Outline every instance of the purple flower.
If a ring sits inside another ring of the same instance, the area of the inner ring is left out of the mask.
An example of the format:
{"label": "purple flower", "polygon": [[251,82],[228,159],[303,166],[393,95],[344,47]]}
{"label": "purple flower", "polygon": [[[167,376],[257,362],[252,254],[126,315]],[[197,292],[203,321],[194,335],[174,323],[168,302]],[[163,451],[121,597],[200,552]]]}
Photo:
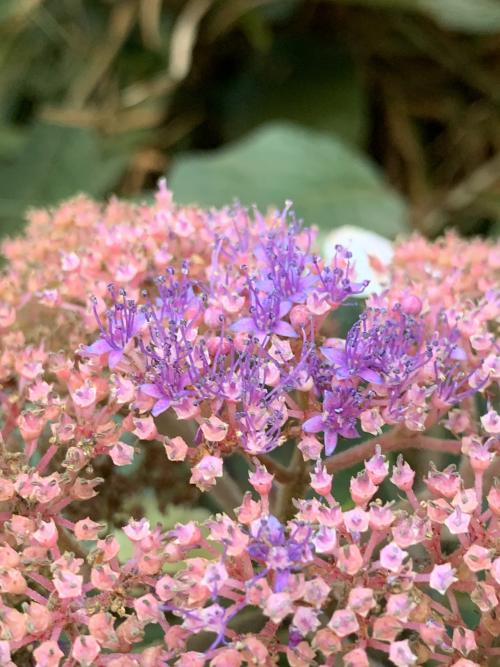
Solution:
{"label": "purple flower", "polygon": [[106,313],[106,325],[101,319],[97,311],[97,299],[93,296],[93,311],[102,335],[92,344],[83,348],[85,353],[89,355],[98,355],[109,353],[108,362],[110,368],[115,368],[123,357],[125,346],[137,333],[145,321],[144,315],[138,311],[136,301],[126,299],[126,293],[124,289],[118,290],[123,301],[117,301],[115,287],[109,284],[108,289],[111,295],[113,303],[111,308]]}
{"label": "purple flower", "polygon": [[290,522],[288,531],[275,516],[271,515],[254,520],[250,529],[252,540],[248,546],[248,552],[251,558],[260,562],[268,569],[276,572],[275,584],[274,588],[275,592],[281,592],[286,588],[290,573],[297,566],[312,559],[312,554],[310,544],[311,528],[300,522]]}
{"label": "purple flower", "polygon": [[349,385],[341,385],[330,391],[325,391],[323,403],[323,412],[309,418],[303,425],[303,430],[308,433],[324,432],[325,455],[330,456],[336,447],[339,434],[346,438],[355,438],[359,436],[356,426],[356,422],[360,414],[367,406],[363,404],[363,398],[359,392]]}
{"label": "purple flower", "polygon": [[422,322],[402,312],[399,307],[394,307],[389,316],[385,310],[376,310],[363,313],[347,334],[344,350],[323,347],[322,351],[326,358],[336,366],[335,371],[336,376],[343,379],[357,376],[370,383],[396,386],[403,385],[431,356],[430,348],[424,345],[424,328]]}
{"label": "purple flower", "polygon": [[353,254],[340,245],[335,246],[336,253],[333,259],[333,267],[326,267],[321,270],[317,258],[313,259],[318,272],[318,281],[316,289],[319,294],[326,294],[332,303],[341,304],[347,297],[362,293],[369,283],[368,279],[361,282],[351,282],[351,276],[353,269],[350,260]]}
{"label": "purple flower", "polygon": [[[304,303],[309,292],[317,282],[317,275],[310,272],[307,268],[311,261],[310,251],[311,243],[311,232],[307,229],[307,241],[305,249],[299,248],[296,239],[300,229],[299,225],[294,221],[288,226],[284,225],[278,231],[268,235],[267,239],[257,246],[253,253],[262,263],[262,275],[256,280],[256,287],[267,294],[274,293],[279,295],[282,300],[297,303]],[[285,216],[289,209],[284,209]]]}
{"label": "purple flower", "polygon": [[282,319],[289,313],[292,306],[291,301],[282,301],[278,295],[274,293],[267,295],[263,294],[259,295],[255,287],[249,279],[250,301],[249,316],[241,318],[234,323],[231,328],[235,332],[242,332],[251,334],[261,342],[265,340],[269,335],[274,334],[286,337],[295,338],[299,336],[290,324]]}

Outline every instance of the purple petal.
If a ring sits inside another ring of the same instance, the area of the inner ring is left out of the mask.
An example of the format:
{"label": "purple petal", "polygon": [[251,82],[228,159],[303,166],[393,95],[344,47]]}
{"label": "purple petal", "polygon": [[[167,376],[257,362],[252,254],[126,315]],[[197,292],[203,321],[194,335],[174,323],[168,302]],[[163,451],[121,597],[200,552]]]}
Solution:
{"label": "purple petal", "polygon": [[171,402],[169,399],[163,398],[165,399],[158,400],[155,404],[151,411],[151,415],[155,417],[169,409]]}
{"label": "purple petal", "polygon": [[323,354],[329,361],[342,367],[346,367],[346,354],[344,350],[336,348],[328,347],[321,347],[320,349]]}
{"label": "purple petal", "polygon": [[273,328],[273,332],[281,336],[288,337],[297,338],[298,335],[293,328],[289,323],[283,321],[279,321]]}
{"label": "purple petal", "polygon": [[284,301],[280,303],[279,312],[279,317],[282,318],[289,313],[290,309],[291,311],[292,303],[289,301]]}
{"label": "purple petal", "polygon": [[455,347],[450,356],[451,359],[456,360],[462,361],[466,359],[467,359],[467,355],[463,348],[459,346]]}
{"label": "purple petal", "polygon": [[237,321],[231,326],[231,330],[237,332],[252,333],[256,333],[257,329],[256,328],[255,323],[252,318],[248,317],[243,317]]}
{"label": "purple petal", "polygon": [[317,433],[324,430],[324,423],[321,414],[318,414],[306,420],[303,424],[303,430],[308,433]]}
{"label": "purple petal", "polygon": [[383,379],[381,374],[369,369],[364,369],[359,371],[358,375],[363,379],[368,382],[376,384],[383,384]]}
{"label": "purple petal", "polygon": [[159,399],[163,398],[164,396],[161,390],[156,384],[151,384],[148,383],[140,385],[141,391],[145,394],[152,397]]}
{"label": "purple petal", "polygon": [[338,437],[337,433],[330,430],[325,432],[324,440],[325,448],[325,452],[326,456],[330,456],[336,448]]}
{"label": "purple petal", "polygon": [[109,352],[113,349],[110,345],[105,339],[100,338],[90,345],[83,348],[86,353],[92,355],[100,355]]}
{"label": "purple petal", "polygon": [[274,287],[274,285],[272,281],[268,279],[262,279],[257,281],[256,280],[255,286],[260,290],[264,292],[268,293],[272,291]]}
{"label": "purple petal", "polygon": [[121,360],[123,356],[123,350],[114,350],[110,352],[108,360],[108,364],[110,369],[114,368],[118,365]]}

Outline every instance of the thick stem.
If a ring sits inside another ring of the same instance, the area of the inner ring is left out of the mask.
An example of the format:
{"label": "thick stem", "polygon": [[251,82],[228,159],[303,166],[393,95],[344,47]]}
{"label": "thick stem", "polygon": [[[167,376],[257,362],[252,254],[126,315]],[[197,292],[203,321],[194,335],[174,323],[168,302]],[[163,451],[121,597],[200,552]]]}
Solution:
{"label": "thick stem", "polygon": [[383,452],[395,451],[415,448],[449,453],[459,455],[461,451],[461,445],[458,441],[435,438],[408,431],[399,431],[395,429],[379,437],[374,437],[341,453],[332,456],[325,461],[326,468],[328,473],[337,472],[355,465],[365,460],[375,453],[375,445],[380,444]]}
{"label": "thick stem", "polygon": [[289,469],[265,454],[259,454],[256,458],[264,465],[267,471],[275,476],[276,481],[283,483],[291,483],[295,478],[295,473],[293,469]]}
{"label": "thick stem", "polygon": [[216,484],[209,492],[210,495],[224,512],[234,517],[234,510],[241,505],[243,498],[242,491],[234,480],[229,475],[226,470],[224,475],[218,479]]}
{"label": "thick stem", "polygon": [[301,452],[296,446],[293,456],[290,471],[293,475],[292,481],[281,485],[276,504],[276,513],[280,520],[287,521],[294,515],[293,498],[300,498],[304,497],[304,491],[309,482],[309,474]]}

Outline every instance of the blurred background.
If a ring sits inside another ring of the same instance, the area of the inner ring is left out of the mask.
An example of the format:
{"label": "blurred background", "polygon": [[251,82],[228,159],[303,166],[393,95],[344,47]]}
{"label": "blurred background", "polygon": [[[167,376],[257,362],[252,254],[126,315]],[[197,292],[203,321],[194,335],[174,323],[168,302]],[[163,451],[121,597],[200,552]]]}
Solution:
{"label": "blurred background", "polygon": [[246,204],[280,205],[292,198],[301,217],[325,230],[348,224],[361,226],[391,237],[414,228],[433,238],[449,226],[468,234],[495,235],[500,229],[500,1],[487,0],[0,0],[0,234],[12,234],[20,229],[26,207],[52,204],[81,190],[101,199],[113,194],[141,199],[165,173],[178,201],[220,205],[237,198]]}

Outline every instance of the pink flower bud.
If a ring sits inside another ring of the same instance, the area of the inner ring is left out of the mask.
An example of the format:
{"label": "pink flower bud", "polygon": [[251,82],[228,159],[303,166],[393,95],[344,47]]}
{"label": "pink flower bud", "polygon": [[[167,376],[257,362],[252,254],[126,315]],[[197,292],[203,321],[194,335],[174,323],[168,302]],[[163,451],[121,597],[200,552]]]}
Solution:
{"label": "pink flower bud", "polygon": [[134,454],[134,447],[127,444],[119,441],[112,447],[107,451],[114,464],[118,466],[123,466],[128,465],[133,462]]}
{"label": "pink flower bud", "polygon": [[371,481],[375,485],[380,485],[389,473],[389,467],[386,458],[381,452],[381,446],[377,444],[375,453],[369,460],[364,462],[365,469]]}
{"label": "pink flower bud", "polygon": [[133,382],[129,379],[117,374],[117,375],[112,376],[112,386],[111,397],[116,401],[118,405],[123,405],[131,403],[134,399],[136,390]]}
{"label": "pink flower bud", "polygon": [[228,425],[217,417],[213,415],[213,416],[201,424],[201,429],[205,437],[208,441],[215,442],[219,442],[223,441],[226,437],[228,430]]}
{"label": "pink flower bud", "polygon": [[110,566],[106,564],[98,564],[91,569],[91,582],[95,588],[101,591],[112,591],[114,588],[119,578],[119,574],[112,570]]}
{"label": "pink flower bud", "polygon": [[489,434],[500,434],[500,417],[498,413],[494,410],[490,408],[489,412],[481,417],[481,423],[485,431]]}
{"label": "pink flower bud", "polygon": [[369,526],[369,513],[357,507],[352,510],[344,512],[344,524],[347,530],[351,533],[359,533],[367,531]]}
{"label": "pink flower bud", "polygon": [[243,663],[243,658],[237,650],[229,648],[230,649],[224,649],[213,658],[210,662],[210,667],[240,667]]}
{"label": "pink flower bud", "polygon": [[370,667],[368,656],[365,650],[361,648],[356,648],[346,653],[343,657],[343,665],[346,667]]}
{"label": "pink flower bud", "polygon": [[74,573],[67,569],[61,569],[56,571],[54,578],[54,585],[60,598],[63,599],[78,597],[82,594],[82,590],[83,576]]}
{"label": "pink flower bud", "polygon": [[266,600],[263,609],[264,614],[270,618],[275,623],[280,623],[287,616],[293,612],[293,604],[288,593],[282,592],[284,593],[271,593]]}
{"label": "pink flower bud", "polygon": [[4,478],[0,478],[0,502],[4,502],[10,499],[14,496],[15,492],[15,487],[12,481]]}
{"label": "pink flower bud", "polygon": [[45,425],[45,417],[43,413],[36,413],[28,411],[24,411],[18,418],[17,423],[22,436],[27,442],[37,439],[41,434]]}
{"label": "pink flower bud", "polygon": [[33,655],[36,661],[35,667],[59,667],[60,662],[64,655],[56,642],[52,640],[47,640],[42,643],[34,650]]}
{"label": "pink flower bud", "polygon": [[341,651],[341,641],[337,634],[328,628],[322,628],[313,636],[312,644],[315,649],[320,651],[327,657]]}
{"label": "pink flower bud", "polygon": [[327,626],[334,631],[341,638],[345,637],[359,630],[359,623],[354,613],[348,609],[341,609],[334,612]]}
{"label": "pink flower bud", "polygon": [[472,545],[463,556],[464,561],[469,569],[473,572],[477,572],[491,568],[491,552],[487,549],[479,545]]}
{"label": "pink flower bud", "polygon": [[173,438],[165,438],[164,443],[164,447],[167,457],[171,461],[184,461],[186,457],[188,450],[188,446],[184,440],[181,436],[177,436]]}
{"label": "pink flower bud", "polygon": [[139,542],[145,538],[150,534],[150,522],[145,518],[141,518],[143,519],[137,521],[130,519],[128,524],[123,529],[123,531],[131,541],[135,542]]}
{"label": "pink flower bud", "polygon": [[316,608],[320,608],[328,597],[330,592],[330,589],[328,585],[321,577],[315,577],[317,578],[311,579],[304,584],[304,592],[303,599],[312,606]]}
{"label": "pink flower bud", "polygon": [[95,660],[99,654],[101,649],[95,638],[91,636],[79,636],[74,642],[72,649],[72,657],[83,667],[90,667],[95,664]]}
{"label": "pink flower bud", "polygon": [[33,536],[36,541],[42,546],[48,549],[53,547],[57,544],[58,538],[58,531],[53,519],[48,520],[47,522],[41,521],[40,526],[37,531],[34,532]]}
{"label": "pink flower bud", "polygon": [[497,584],[500,584],[500,556],[493,561],[491,569],[491,573]]}
{"label": "pink flower bud", "polygon": [[148,416],[143,418],[133,418],[134,430],[131,432],[141,440],[153,440],[158,437],[158,433],[152,417]]}
{"label": "pink flower bud", "polygon": [[151,594],[147,594],[134,600],[134,609],[140,621],[147,622],[156,622],[161,615],[161,607],[160,602]]}
{"label": "pink flower bud", "polygon": [[307,327],[310,322],[311,318],[311,312],[308,303],[308,307],[301,305],[295,305],[291,310],[289,314],[290,322],[293,328],[299,331],[303,328]]}
{"label": "pink flower bud", "polygon": [[390,594],[387,600],[386,612],[391,616],[395,617],[402,621],[407,622],[410,614],[417,604],[405,593],[400,593],[398,594]]}
{"label": "pink flower bud", "polygon": [[430,575],[429,586],[443,595],[444,595],[449,587],[458,580],[455,576],[455,571],[449,563],[439,565],[435,565]]}
{"label": "pink flower bud", "polygon": [[77,408],[87,409],[91,408],[95,405],[97,398],[97,390],[95,385],[89,380],[85,380],[83,384],[71,393],[73,402]]}
{"label": "pink flower bud", "polygon": [[21,557],[10,545],[6,544],[0,547],[0,568],[15,568],[20,564]]}
{"label": "pink flower bud", "polygon": [[382,549],[380,553],[380,563],[383,568],[396,573],[400,571],[404,560],[409,553],[401,549],[395,542],[391,542]]}
{"label": "pink flower bud", "polygon": [[373,625],[373,637],[378,640],[390,642],[394,641],[403,628],[403,623],[399,619],[391,615],[385,614],[375,619]]}
{"label": "pink flower bud", "polygon": [[394,521],[395,517],[390,503],[383,506],[375,502],[370,504],[369,513],[369,527],[373,530],[382,531],[387,530]]}
{"label": "pink flower bud", "polygon": [[321,525],[316,533],[312,538],[312,542],[314,545],[315,549],[318,553],[333,554],[337,549],[337,539],[336,530],[323,525]]}
{"label": "pink flower bud", "polygon": [[274,475],[270,474],[264,466],[255,461],[255,471],[249,473],[249,482],[260,495],[268,495],[271,491],[274,478]]}
{"label": "pink flower bud", "polygon": [[112,649],[116,648],[118,639],[113,626],[114,622],[114,617],[109,613],[103,612],[99,612],[90,616],[88,622],[88,628],[91,635],[105,648]]}
{"label": "pink flower bud", "polygon": [[474,632],[470,629],[460,626],[454,628],[453,633],[452,645],[454,649],[465,655],[477,649],[477,645]]}
{"label": "pink flower bud", "polygon": [[468,532],[471,518],[471,515],[461,511],[460,507],[457,506],[444,522],[450,532],[455,535],[458,534],[463,534]]}
{"label": "pink flower bud", "polygon": [[344,545],[339,551],[337,557],[337,566],[341,572],[353,576],[359,572],[363,565],[363,559],[359,548],[355,545]]}
{"label": "pink flower bud", "polygon": [[349,593],[347,607],[357,614],[365,618],[371,610],[377,605],[374,597],[374,593],[372,589],[361,587],[354,587]]}
{"label": "pink flower bud", "polygon": [[402,454],[398,455],[396,464],[393,468],[393,472],[391,480],[394,485],[401,490],[406,491],[411,490],[413,487],[415,473],[407,463],[403,459]]}
{"label": "pink flower bud", "polygon": [[114,536],[110,535],[104,539],[98,541],[96,546],[101,555],[101,557],[104,562],[108,562],[114,558],[119,553],[120,547],[118,542]]}
{"label": "pink flower bud", "polygon": [[222,458],[210,455],[207,455],[202,458],[200,462],[192,468],[190,483],[195,484],[200,490],[205,491],[209,490],[216,482],[216,477],[221,477],[223,473],[223,463]]}
{"label": "pink flower bud", "polygon": [[494,587],[488,584],[479,581],[471,594],[471,599],[479,608],[482,612],[487,613],[497,608],[498,604],[498,599]]}
{"label": "pink flower bud", "polygon": [[73,531],[77,540],[96,540],[99,532],[105,528],[105,524],[96,523],[88,517],[76,522],[74,526]]}
{"label": "pink flower bud", "polygon": [[454,497],[460,489],[461,481],[460,477],[454,466],[449,466],[443,471],[437,471],[431,463],[431,469],[427,477],[424,481],[428,488],[433,494],[450,499]]}
{"label": "pink flower bud", "polygon": [[204,654],[193,651],[189,651],[182,654],[177,663],[176,667],[205,667],[206,661]]}
{"label": "pink flower bud", "polygon": [[163,601],[167,601],[171,599],[175,596],[177,590],[178,584],[170,575],[166,574],[157,581],[155,587],[155,591],[158,597]]}
{"label": "pink flower bud", "polygon": [[204,322],[208,328],[213,329],[219,329],[221,322],[221,318],[224,318],[224,314],[222,308],[217,307],[213,306],[208,306],[205,311],[203,316]]}
{"label": "pink flower bud", "polygon": [[398,667],[410,667],[417,663],[417,656],[411,651],[408,639],[399,641],[391,642],[389,653],[389,659]]}
{"label": "pink flower bud", "polygon": [[401,308],[406,314],[415,316],[420,314],[423,305],[420,298],[414,294],[409,294],[404,296],[401,302]]}
{"label": "pink flower bud", "polygon": [[360,505],[365,506],[377,491],[378,487],[374,484],[370,474],[365,470],[359,472],[356,477],[351,478],[350,485],[351,496],[354,502]]}
{"label": "pink flower bud", "polygon": [[195,522],[192,521],[184,524],[177,524],[170,534],[174,539],[175,543],[184,547],[193,547],[199,544],[202,537],[201,532],[198,526]]}
{"label": "pink flower bud", "polygon": [[304,435],[300,441],[297,446],[303,454],[304,460],[317,460],[321,454],[323,446],[319,440],[313,435]]}
{"label": "pink flower bud", "polygon": [[327,473],[326,468],[320,461],[318,461],[313,472],[310,473],[311,481],[311,486],[315,492],[322,496],[328,496],[331,492],[333,476]]}
{"label": "pink flower bud", "polygon": [[30,634],[42,634],[49,628],[52,623],[53,618],[52,613],[46,606],[35,602],[31,602],[26,610],[27,624],[27,629]]}
{"label": "pink flower bud", "polygon": [[[375,435],[380,435],[382,432],[382,427],[385,423],[382,417],[378,408],[372,408],[363,411],[360,415],[361,428],[366,432]],[[377,445],[377,448],[380,452],[380,445]]]}
{"label": "pink flower bud", "polygon": [[0,593],[9,593],[15,595],[24,594],[27,588],[27,583],[24,577],[19,570],[11,568],[0,569]]}

